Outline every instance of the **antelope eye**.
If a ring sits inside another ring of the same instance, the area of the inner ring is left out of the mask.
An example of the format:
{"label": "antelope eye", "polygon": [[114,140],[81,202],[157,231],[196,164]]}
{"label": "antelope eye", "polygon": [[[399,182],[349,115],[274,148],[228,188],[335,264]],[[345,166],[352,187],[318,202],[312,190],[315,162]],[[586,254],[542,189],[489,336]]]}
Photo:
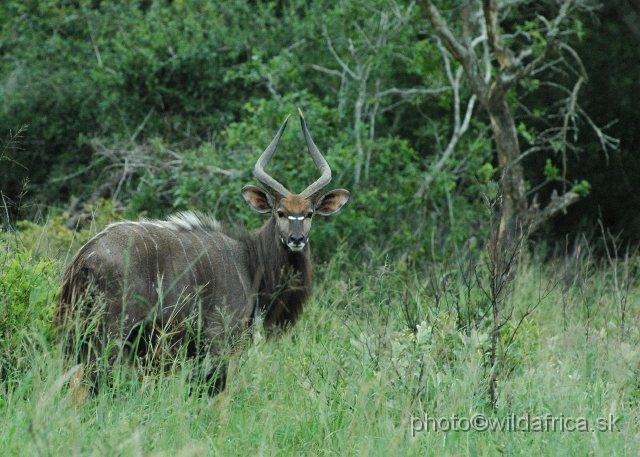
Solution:
{"label": "antelope eye", "polygon": [[285,213],[281,211],[278,210],[277,212],[277,216],[280,218],[284,218],[285,217]]}
{"label": "antelope eye", "polygon": [[308,212],[306,216],[307,218],[311,219],[313,216],[313,212]]}

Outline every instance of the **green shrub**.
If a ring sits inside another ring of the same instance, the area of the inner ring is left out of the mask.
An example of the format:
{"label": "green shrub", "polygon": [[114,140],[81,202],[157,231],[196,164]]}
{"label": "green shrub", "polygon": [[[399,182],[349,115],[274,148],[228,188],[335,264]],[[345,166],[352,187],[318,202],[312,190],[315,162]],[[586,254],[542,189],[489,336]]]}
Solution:
{"label": "green shrub", "polygon": [[[414,196],[419,175],[418,158],[408,141],[392,136],[378,138],[366,144],[370,164],[365,166],[362,179],[356,184],[353,178],[356,161],[352,136],[339,125],[336,111],[329,108],[321,101],[305,93],[290,94],[281,100],[261,99],[245,106],[246,117],[242,121],[230,124],[228,128],[219,134],[214,146],[211,142],[178,154],[160,143],[153,144],[150,152],[153,165],[140,172],[125,193],[129,197],[128,214],[131,218],[141,213],[151,217],[162,217],[173,211],[191,209],[209,212],[227,225],[254,229],[265,221],[249,209],[239,194],[243,186],[256,183],[251,173],[256,160],[272,139],[284,118],[298,106],[302,108],[314,141],[323,153],[333,170],[333,180],[326,190],[346,187],[352,194],[350,202],[339,214],[324,221],[316,221],[313,232],[314,252],[326,261],[330,256],[322,246],[333,246],[344,241],[358,250],[379,248],[382,238],[382,248],[398,252],[411,250],[423,239],[420,224],[424,217],[424,200]],[[293,192],[300,192],[318,178],[318,171],[307,152],[295,114],[279,144],[277,153],[268,166],[268,172]]]}
{"label": "green shrub", "polygon": [[3,380],[9,384],[20,382],[20,377],[31,365],[30,355],[34,346],[51,342],[53,336],[51,326],[54,305],[57,299],[59,280],[59,265],[50,259],[35,257],[31,251],[24,249],[10,250],[4,245],[0,245],[0,362]]}

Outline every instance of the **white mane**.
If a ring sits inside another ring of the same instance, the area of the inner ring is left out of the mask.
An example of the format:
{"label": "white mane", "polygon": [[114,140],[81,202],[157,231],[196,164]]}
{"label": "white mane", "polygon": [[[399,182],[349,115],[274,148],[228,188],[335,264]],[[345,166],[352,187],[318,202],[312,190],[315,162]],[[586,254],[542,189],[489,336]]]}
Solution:
{"label": "white mane", "polygon": [[119,222],[109,225],[107,229],[116,226],[126,224],[150,224],[159,227],[179,232],[182,231],[188,231],[202,229],[215,230],[217,231],[222,229],[221,223],[212,216],[201,212],[185,211],[170,216],[165,220],[146,220],[144,219],[139,222],[127,221]]}
{"label": "white mane", "polygon": [[166,221],[152,221],[158,223],[169,229],[177,231],[187,231],[199,229],[206,229],[221,230],[221,224],[211,215],[198,212],[186,211],[169,216]]}

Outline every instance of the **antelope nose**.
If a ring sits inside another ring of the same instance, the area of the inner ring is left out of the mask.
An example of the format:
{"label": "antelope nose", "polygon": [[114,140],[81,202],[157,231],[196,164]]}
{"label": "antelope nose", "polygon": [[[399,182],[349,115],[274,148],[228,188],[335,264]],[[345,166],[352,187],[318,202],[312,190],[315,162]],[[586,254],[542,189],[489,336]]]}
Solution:
{"label": "antelope nose", "polygon": [[299,234],[292,234],[290,237],[290,241],[294,244],[300,244],[303,242],[304,238],[304,236]]}

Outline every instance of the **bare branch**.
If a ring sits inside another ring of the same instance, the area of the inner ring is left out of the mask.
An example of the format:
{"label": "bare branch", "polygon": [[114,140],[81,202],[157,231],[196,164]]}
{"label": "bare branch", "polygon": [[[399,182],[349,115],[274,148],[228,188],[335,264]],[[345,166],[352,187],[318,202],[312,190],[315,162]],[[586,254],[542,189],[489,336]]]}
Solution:
{"label": "bare branch", "polygon": [[580,71],[579,72],[580,75],[585,81],[589,79],[585,68],[580,57],[574,49],[565,43],[559,43],[558,45],[559,49],[568,51],[570,55],[571,55],[578,65]]}
{"label": "bare branch", "polygon": [[412,95],[433,95],[442,93],[452,89],[450,87],[440,87],[435,89],[421,88],[402,89],[393,87],[380,92],[376,96],[377,98],[381,98],[388,95],[399,95],[406,98]]}
{"label": "bare branch", "polygon": [[206,170],[208,173],[219,174],[226,176],[233,177],[242,174],[242,171],[234,169],[223,169],[219,167],[215,166],[205,166]]}
{"label": "bare branch", "polygon": [[593,121],[586,113],[582,108],[578,107],[579,112],[589,124],[592,128],[598,137],[608,162],[609,158],[608,153],[608,149],[616,150],[619,146],[620,140],[611,136],[604,134],[603,129],[599,128]]}
{"label": "bare branch", "polygon": [[442,41],[444,45],[456,60],[462,63],[470,61],[470,56],[468,51],[459,40],[457,36],[449,29],[444,20],[437,9],[433,4],[431,0],[417,0],[424,14],[430,22],[436,34]]}
{"label": "bare branch", "polygon": [[340,72],[336,70],[330,69],[314,64],[310,64],[309,67],[313,69],[333,76],[342,77],[343,73]]}
{"label": "bare branch", "polygon": [[567,135],[569,122],[575,122],[576,109],[578,93],[585,79],[580,76],[574,86],[569,99],[567,112],[565,113],[562,130],[562,150],[563,180],[563,192],[566,192],[566,181],[567,159]]}
{"label": "bare branch", "polygon": [[[610,3],[612,3],[617,11],[619,17],[625,24],[631,33],[633,34],[637,41],[640,41],[640,16],[637,2],[626,0],[611,0]],[[633,7],[635,2],[635,8]]]}
{"label": "bare branch", "polygon": [[521,153],[519,157],[511,162],[510,165],[514,165],[518,163],[528,156],[534,153],[547,149],[546,147],[540,146],[533,146],[522,153]]}
{"label": "bare branch", "polygon": [[[558,196],[555,190],[552,194],[550,201],[544,209],[537,212],[532,219],[530,231],[533,232],[545,222],[556,215],[561,212],[565,212],[568,207],[580,200],[581,196],[577,193],[572,191],[565,192],[562,196]],[[533,204],[531,210],[534,211],[537,209],[537,204]]]}
{"label": "bare branch", "polygon": [[358,80],[358,77],[340,57],[335,50],[332,43],[331,39],[325,26],[323,26],[323,34],[327,42],[328,48],[331,53],[335,59],[345,72],[349,74],[353,79]]}
{"label": "bare branch", "polygon": [[452,135],[445,149],[440,158],[431,168],[431,172],[415,194],[418,198],[422,197],[433,181],[437,172],[443,169],[447,162],[453,154],[460,139],[468,129],[477,97],[474,93],[467,102],[464,118],[465,119],[461,121],[460,110],[461,101],[460,94],[461,79],[464,71],[461,65],[457,68],[455,75],[453,74],[448,54],[441,41],[438,41],[438,45],[444,60],[446,73],[453,92],[453,97],[454,123]]}
{"label": "bare branch", "polygon": [[562,58],[558,58],[545,63],[540,65],[531,71],[530,76],[534,76],[544,71],[554,67],[559,63],[563,62],[565,60]]}
{"label": "bare branch", "polygon": [[498,19],[497,3],[496,0],[483,0],[482,3],[488,39],[490,45],[500,65],[501,70],[504,69],[514,67],[515,63],[513,60],[513,53],[509,48],[504,45],[501,34]]}
{"label": "bare branch", "polygon": [[[522,65],[522,61],[518,61],[517,70],[514,72],[511,83],[514,83],[528,76],[538,68],[542,64],[546,61],[552,49],[556,46],[560,30],[560,26],[567,16],[573,3],[571,0],[565,0],[561,6],[556,17],[550,23],[544,16],[538,15],[538,18],[547,26],[547,31],[545,36],[546,44],[539,56],[538,56],[526,65]],[[577,55],[574,51],[573,53],[577,58]]]}
{"label": "bare branch", "polygon": [[154,112],[154,107],[152,107],[147,114],[132,136],[129,141],[133,143],[139,134],[144,128],[144,127]]}

